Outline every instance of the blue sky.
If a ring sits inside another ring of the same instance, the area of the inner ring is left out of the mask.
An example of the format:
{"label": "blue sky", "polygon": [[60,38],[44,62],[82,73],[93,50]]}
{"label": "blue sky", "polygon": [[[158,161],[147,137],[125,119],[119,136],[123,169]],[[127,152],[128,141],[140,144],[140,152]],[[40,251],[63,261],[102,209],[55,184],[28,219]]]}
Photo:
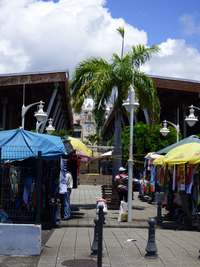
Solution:
{"label": "blue sky", "polygon": [[29,71],[41,71],[68,70],[72,74],[76,66],[83,60],[90,57],[101,57],[110,61],[114,52],[120,54],[121,46],[121,38],[116,29],[123,26],[125,29],[125,52],[129,51],[133,45],[142,44],[146,46],[157,44],[161,50],[141,69],[148,74],[189,79],[200,80],[200,0],[79,0],[0,0],[0,73],[24,72]]}
{"label": "blue sky", "polygon": [[[106,0],[106,6],[109,10],[113,18],[122,18],[128,23],[148,33],[148,45],[158,44],[169,38],[184,39],[190,45],[200,50],[200,0],[122,0]],[[56,3],[60,0],[52,0]],[[45,1],[53,1],[51,0],[42,0]]]}
{"label": "blue sky", "polygon": [[[188,44],[191,44],[196,47],[200,50],[200,0],[122,0],[108,0],[106,5],[109,9],[114,18],[121,17],[125,19],[129,23],[140,29],[145,30],[148,34],[149,45],[162,42],[168,38],[176,38],[180,39],[184,38]],[[188,27],[193,28],[188,30]]]}

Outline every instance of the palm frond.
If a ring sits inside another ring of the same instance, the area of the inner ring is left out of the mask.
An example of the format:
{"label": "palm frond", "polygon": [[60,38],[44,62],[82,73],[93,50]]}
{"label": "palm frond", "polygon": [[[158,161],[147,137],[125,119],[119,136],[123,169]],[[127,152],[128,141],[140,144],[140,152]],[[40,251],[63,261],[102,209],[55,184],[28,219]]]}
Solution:
{"label": "palm frond", "polygon": [[124,37],[125,32],[124,27],[120,27],[118,28],[117,29],[118,33],[120,34],[123,39]]}
{"label": "palm frond", "polygon": [[120,34],[122,38],[121,53],[121,58],[123,58],[124,54],[124,38],[125,32],[124,27],[119,27],[117,30],[119,34]]}
{"label": "palm frond", "polygon": [[110,64],[106,60],[97,58],[90,58],[80,63],[75,70],[75,71],[71,85],[71,89],[73,101],[73,106],[76,111],[80,110],[84,100],[83,98],[91,95],[95,100],[96,96],[100,95],[104,96],[103,91],[107,92],[108,95],[111,94],[112,88],[113,87],[112,82],[112,69]]}
{"label": "palm frond", "polygon": [[132,64],[134,68],[138,69],[142,64],[146,63],[150,59],[153,54],[158,52],[159,51],[159,47],[155,45],[151,47],[147,48],[143,45],[137,45],[132,47],[131,55],[132,59]]}
{"label": "palm frond", "polygon": [[72,96],[76,95],[82,85],[86,83],[94,78],[94,74],[99,70],[105,70],[109,65],[107,61],[102,59],[95,58],[91,58],[81,62],[76,68],[74,73],[71,85]]}
{"label": "palm frond", "polygon": [[154,123],[157,121],[159,121],[160,109],[159,98],[158,100],[157,92],[156,90],[152,79],[144,74],[143,72],[135,71],[134,74],[134,86],[136,90],[136,94],[138,97],[140,101],[140,104],[141,108],[147,108],[148,112],[150,116],[151,122]]}

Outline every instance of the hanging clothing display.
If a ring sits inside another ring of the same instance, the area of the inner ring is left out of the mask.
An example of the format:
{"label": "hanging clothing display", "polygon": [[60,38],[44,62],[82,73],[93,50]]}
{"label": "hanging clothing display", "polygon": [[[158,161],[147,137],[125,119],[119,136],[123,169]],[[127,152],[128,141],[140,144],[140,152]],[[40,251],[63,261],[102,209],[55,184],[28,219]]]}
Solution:
{"label": "hanging clothing display", "polygon": [[156,178],[156,174],[157,170],[155,165],[154,167],[152,164],[151,170],[150,183],[150,191],[151,193],[155,192],[155,188]]}
{"label": "hanging clothing display", "polygon": [[173,168],[173,176],[172,189],[174,192],[176,189],[176,165],[174,165]]}
{"label": "hanging clothing display", "polygon": [[195,167],[192,165],[187,165],[186,168],[186,173],[185,182],[186,192],[187,194],[191,194],[192,192],[193,182],[193,178]]}
{"label": "hanging clothing display", "polygon": [[185,164],[180,164],[182,165],[177,165],[177,170],[176,174],[177,180],[177,190],[180,191],[185,191]]}
{"label": "hanging clothing display", "polygon": [[9,170],[9,178],[12,191],[13,195],[14,198],[18,193],[19,191],[20,175],[20,169],[17,167],[13,165],[10,165]]}
{"label": "hanging clothing display", "polygon": [[157,166],[157,174],[156,179],[157,177],[157,182],[161,185],[165,184],[164,183],[164,167],[162,166]]}
{"label": "hanging clothing display", "polygon": [[23,199],[23,200],[26,205],[28,209],[30,205],[32,200],[31,197],[32,192],[33,194],[34,188],[34,182],[33,184],[34,178],[31,176],[27,176],[26,178],[25,176],[24,184]]}
{"label": "hanging clothing display", "polygon": [[67,167],[67,159],[61,158],[60,163],[60,174],[59,179],[60,177],[59,182],[59,193],[62,194],[67,193],[67,183],[66,179],[65,175],[66,177]]}

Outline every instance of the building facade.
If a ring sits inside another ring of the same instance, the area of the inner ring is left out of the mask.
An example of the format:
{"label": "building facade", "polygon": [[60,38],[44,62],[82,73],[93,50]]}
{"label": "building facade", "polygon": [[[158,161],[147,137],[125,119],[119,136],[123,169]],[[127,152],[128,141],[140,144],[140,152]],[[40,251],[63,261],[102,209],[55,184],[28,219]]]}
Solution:
{"label": "building facade", "polygon": [[[160,102],[160,108],[161,106],[160,115],[160,121],[166,120],[170,121],[175,124],[179,123],[180,127],[181,136],[186,137],[190,135],[200,133],[200,122],[195,124],[193,127],[189,127],[185,121],[185,117],[189,114],[189,106],[192,105],[200,107],[200,82],[198,81],[180,79],[174,78],[154,76],[151,76],[154,82]],[[114,112],[112,111],[109,115],[104,125],[102,133],[104,140],[108,140],[112,137],[114,128]],[[129,120],[127,116],[127,113],[124,109],[123,119],[124,119],[123,123],[128,126]],[[142,114],[141,109],[139,113],[140,118],[138,119],[145,121],[145,118]],[[198,115],[199,111],[195,110],[195,114]]]}
{"label": "building facade", "polygon": [[74,123],[74,136],[82,139],[83,141],[88,139],[87,138],[91,135],[94,135],[96,132],[96,125],[94,120],[93,113],[94,103],[91,97],[87,97],[84,102],[82,108],[82,109],[80,114],[75,114],[73,115]]}
{"label": "building facade", "polygon": [[[73,122],[68,85],[68,72],[36,72],[34,73],[24,73],[0,75],[0,129],[2,130],[13,129],[22,126],[22,120],[21,113],[23,104],[27,106],[33,103],[39,102],[41,100],[45,102],[44,109],[47,113],[48,118],[52,118],[54,126],[57,132],[62,129],[67,130],[73,130]],[[25,123],[24,128],[28,130],[34,130],[36,126],[36,120],[34,116],[37,106],[35,105],[29,109],[28,109],[25,115]],[[41,125],[41,132],[44,131],[47,121]]]}

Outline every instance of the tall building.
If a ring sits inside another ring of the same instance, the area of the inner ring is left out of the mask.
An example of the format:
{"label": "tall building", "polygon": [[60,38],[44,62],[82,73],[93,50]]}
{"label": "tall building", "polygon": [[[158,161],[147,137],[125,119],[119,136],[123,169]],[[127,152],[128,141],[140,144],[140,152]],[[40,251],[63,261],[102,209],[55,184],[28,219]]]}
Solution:
{"label": "tall building", "polygon": [[91,97],[87,97],[84,101],[82,108],[82,110],[80,114],[74,114],[74,136],[83,139],[81,140],[86,140],[88,136],[92,135],[96,133],[96,125],[94,120],[93,113],[94,103],[92,98]]}

